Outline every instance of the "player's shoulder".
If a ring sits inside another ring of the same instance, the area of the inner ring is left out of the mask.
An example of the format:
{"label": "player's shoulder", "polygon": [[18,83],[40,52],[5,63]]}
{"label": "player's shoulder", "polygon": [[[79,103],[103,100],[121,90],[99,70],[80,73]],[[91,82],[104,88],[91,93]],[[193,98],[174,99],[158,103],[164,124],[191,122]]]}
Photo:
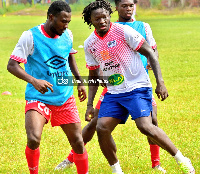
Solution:
{"label": "player's shoulder", "polygon": [[23,37],[27,37],[32,36],[32,34],[31,30],[26,30],[28,31],[24,31],[21,36]]}
{"label": "player's shoulder", "polygon": [[71,30],[67,28],[66,31],[67,32],[72,35],[72,31]]}
{"label": "player's shoulder", "polygon": [[67,34],[71,37],[69,38],[73,38],[73,34],[71,30],[67,28],[64,33],[67,35]]}
{"label": "player's shoulder", "polygon": [[111,29],[122,29],[127,26],[125,25],[124,25],[118,22],[114,22],[116,23],[111,23]]}
{"label": "player's shoulder", "polygon": [[92,41],[96,39],[97,35],[96,37],[94,30],[87,38],[84,42],[84,44],[88,44],[87,43]]}
{"label": "player's shoulder", "polygon": [[149,23],[145,22],[143,22],[143,23],[146,28],[150,28],[150,27]]}
{"label": "player's shoulder", "polygon": [[125,33],[126,32],[131,30],[132,32],[133,28],[131,26],[127,25],[126,25],[119,23],[115,22],[117,23],[113,23],[111,27],[111,31],[114,33],[116,33],[124,35]]}
{"label": "player's shoulder", "polygon": [[31,31],[29,30],[25,31],[24,31],[20,37],[19,42],[21,43],[26,42],[24,43],[28,42],[28,43],[33,41],[33,35]]}

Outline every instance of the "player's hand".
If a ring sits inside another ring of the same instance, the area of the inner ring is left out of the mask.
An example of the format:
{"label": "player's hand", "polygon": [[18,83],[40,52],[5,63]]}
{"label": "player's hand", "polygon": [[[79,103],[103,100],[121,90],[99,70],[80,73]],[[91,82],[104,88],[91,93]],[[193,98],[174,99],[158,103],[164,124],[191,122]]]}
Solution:
{"label": "player's hand", "polygon": [[85,115],[85,121],[86,121],[90,122],[94,117],[94,109],[92,105],[87,105],[87,109]]}
{"label": "player's hand", "polygon": [[151,66],[147,58],[147,64],[146,69],[151,70],[152,70]]}
{"label": "player's hand", "polygon": [[156,89],[155,88],[155,93],[156,93],[159,99],[160,99],[160,97],[163,102],[169,95],[167,90],[164,84],[164,82],[160,83],[158,83]]}
{"label": "player's hand", "polygon": [[104,88],[108,87],[107,86],[107,84],[106,84],[104,79],[101,80],[102,83],[99,84]]}
{"label": "player's hand", "polygon": [[34,79],[32,83],[32,84],[36,90],[38,90],[40,93],[45,94],[47,91],[48,93],[49,88],[50,89],[52,93],[53,91],[52,85],[53,87],[53,85],[47,81],[46,80]]}
{"label": "player's hand", "polygon": [[80,102],[84,101],[87,97],[87,95],[86,91],[85,86],[84,86],[81,84],[77,86],[78,91],[78,95]]}

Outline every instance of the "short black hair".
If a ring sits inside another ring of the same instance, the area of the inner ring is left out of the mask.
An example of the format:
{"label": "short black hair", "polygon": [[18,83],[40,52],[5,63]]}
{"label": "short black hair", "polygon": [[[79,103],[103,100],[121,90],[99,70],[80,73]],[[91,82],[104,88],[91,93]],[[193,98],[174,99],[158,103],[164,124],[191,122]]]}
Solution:
{"label": "short black hair", "polygon": [[[120,1],[121,3],[121,0],[115,0],[115,4],[117,7]],[[133,0],[133,1],[135,5],[138,1],[137,0]]]}
{"label": "short black hair", "polygon": [[110,15],[111,14],[113,13],[111,4],[108,2],[104,0],[97,0],[93,2],[91,2],[88,6],[87,5],[84,9],[82,13],[83,15],[84,23],[86,22],[89,26],[90,28],[92,24],[90,20],[91,18],[91,13],[92,11],[97,9],[102,8],[108,11]]}
{"label": "short black hair", "polygon": [[47,19],[50,14],[51,14],[55,16],[58,15],[61,11],[65,11],[66,12],[71,13],[71,9],[68,3],[64,1],[60,0],[56,0],[58,1],[54,1],[50,6],[47,13]]}

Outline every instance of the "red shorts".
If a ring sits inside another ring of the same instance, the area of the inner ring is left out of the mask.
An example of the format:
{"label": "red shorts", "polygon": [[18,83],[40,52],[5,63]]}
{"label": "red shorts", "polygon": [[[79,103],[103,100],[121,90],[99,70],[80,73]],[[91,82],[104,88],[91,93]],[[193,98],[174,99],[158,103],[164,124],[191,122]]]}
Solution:
{"label": "red shorts", "polygon": [[101,94],[101,95],[97,104],[95,108],[98,109],[100,109],[101,102],[103,101],[105,93],[107,92],[107,88],[104,88],[102,93]]}
{"label": "red shorts", "polygon": [[57,106],[45,104],[39,101],[35,100],[26,101],[25,112],[25,113],[29,110],[35,110],[45,117],[47,121],[46,123],[48,123],[48,122],[51,117],[51,123],[52,127],[57,126],[59,126],[63,124],[78,123],[80,123],[80,120],[77,108],[75,99],[73,95],[61,106]]}
{"label": "red shorts", "polygon": [[[98,109],[100,109],[101,102],[103,101],[105,93],[107,92],[107,88],[104,88],[102,93],[101,94],[101,95],[97,104],[95,108]],[[152,94],[152,106],[157,106],[154,96]]]}

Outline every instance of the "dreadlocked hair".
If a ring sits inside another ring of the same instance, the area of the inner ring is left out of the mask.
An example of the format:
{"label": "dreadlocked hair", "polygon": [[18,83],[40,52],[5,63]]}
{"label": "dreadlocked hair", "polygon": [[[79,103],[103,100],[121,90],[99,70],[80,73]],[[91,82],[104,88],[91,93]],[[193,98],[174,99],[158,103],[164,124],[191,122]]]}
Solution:
{"label": "dreadlocked hair", "polygon": [[102,8],[108,11],[110,15],[111,14],[113,13],[111,4],[110,3],[105,1],[106,0],[97,0],[93,2],[91,2],[88,6],[87,5],[84,9],[82,13],[83,14],[84,24],[85,22],[89,25],[90,29],[92,24],[90,20],[91,18],[91,13],[92,11],[97,9]]}

